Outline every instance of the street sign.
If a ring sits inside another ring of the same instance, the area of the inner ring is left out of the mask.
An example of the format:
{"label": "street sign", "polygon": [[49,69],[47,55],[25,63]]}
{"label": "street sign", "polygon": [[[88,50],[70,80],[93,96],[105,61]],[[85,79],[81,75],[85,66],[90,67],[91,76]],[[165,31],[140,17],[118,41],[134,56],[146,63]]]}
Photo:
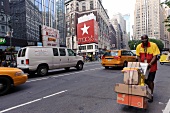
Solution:
{"label": "street sign", "polygon": [[5,44],[6,42],[5,38],[0,38],[0,44]]}

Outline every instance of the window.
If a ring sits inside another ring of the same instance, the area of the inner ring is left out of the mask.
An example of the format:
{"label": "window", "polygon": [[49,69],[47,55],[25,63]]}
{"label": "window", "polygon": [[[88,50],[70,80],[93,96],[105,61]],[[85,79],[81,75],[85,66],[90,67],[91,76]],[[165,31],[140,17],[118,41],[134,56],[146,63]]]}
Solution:
{"label": "window", "polygon": [[69,13],[69,6],[67,4],[66,9],[66,13]]}
{"label": "window", "polygon": [[106,52],[104,55],[105,56],[118,56],[118,51],[114,51],[110,52]]}
{"label": "window", "polygon": [[121,54],[123,56],[129,56],[129,52],[127,51],[122,51]]}
{"label": "window", "polygon": [[77,1],[76,6],[76,11],[79,11],[79,3]]}
{"label": "window", "polygon": [[86,46],[79,46],[79,50],[86,50]]}
{"label": "window", "polygon": [[4,21],[5,20],[3,16],[1,17],[1,21]]}
{"label": "window", "polygon": [[93,49],[93,45],[87,45],[87,49]]}
{"label": "window", "polygon": [[69,57],[70,56],[75,56],[73,51],[71,49],[67,49]]}
{"label": "window", "polygon": [[27,48],[23,49],[21,57],[25,57],[26,49]]}
{"label": "window", "polygon": [[86,11],[86,3],[84,1],[82,4],[82,11]]}
{"label": "window", "polygon": [[4,12],[4,9],[1,9],[1,12]]}
{"label": "window", "polygon": [[58,56],[58,49],[57,48],[53,48],[53,54],[54,56]]}
{"label": "window", "polygon": [[2,0],[1,2],[1,6],[4,6],[4,4]]}
{"label": "window", "polygon": [[90,10],[93,10],[93,1],[90,1]]}
{"label": "window", "polygon": [[60,48],[59,50],[60,54],[60,56],[66,56],[66,54],[65,49]]}
{"label": "window", "polygon": [[74,11],[74,6],[75,5],[71,4],[71,11]]}
{"label": "window", "polygon": [[2,33],[3,32],[5,32],[5,26],[1,26]]}
{"label": "window", "polygon": [[95,45],[95,49],[98,49],[98,47],[99,46]]}
{"label": "window", "polygon": [[22,49],[20,49],[18,53],[18,57],[22,57],[21,56]]}

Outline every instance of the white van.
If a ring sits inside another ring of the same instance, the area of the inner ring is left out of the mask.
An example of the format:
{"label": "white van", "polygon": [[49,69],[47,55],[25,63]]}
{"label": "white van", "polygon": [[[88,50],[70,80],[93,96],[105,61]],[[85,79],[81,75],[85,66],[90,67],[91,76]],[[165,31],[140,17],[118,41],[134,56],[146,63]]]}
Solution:
{"label": "white van", "polygon": [[25,71],[23,72],[27,72],[30,74],[34,74],[36,73],[41,76],[44,76],[48,74],[48,70],[63,68],[64,68],[69,71],[70,67],[76,67],[78,71],[83,69],[84,62],[83,61],[83,57],[81,56],[76,55],[71,49],[69,49],[62,47],[42,47],[34,46],[30,46],[28,47],[21,48],[18,52],[17,57],[17,67],[23,70]]}

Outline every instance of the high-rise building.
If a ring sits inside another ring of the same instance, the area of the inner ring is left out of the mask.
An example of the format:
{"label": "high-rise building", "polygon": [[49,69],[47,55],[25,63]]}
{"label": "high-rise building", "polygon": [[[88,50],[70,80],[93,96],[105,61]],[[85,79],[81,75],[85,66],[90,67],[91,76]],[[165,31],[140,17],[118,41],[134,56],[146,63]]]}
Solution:
{"label": "high-rise building", "polygon": [[54,29],[57,29],[57,18],[56,1],[54,0],[10,0],[10,6],[11,12],[10,10],[11,19],[11,23],[13,30],[13,37],[19,39],[23,39],[27,41],[27,45],[35,45],[40,41],[41,37],[41,31],[40,26],[44,25]]}
{"label": "high-rise building", "polygon": [[1,37],[6,36],[7,32],[11,30],[9,27],[10,27],[10,13],[9,0],[0,0],[0,35]]}
{"label": "high-rise building", "polygon": [[[88,15],[92,13],[95,15],[97,23],[98,23],[98,43],[94,43],[86,45],[83,46],[89,46],[84,48],[86,48],[86,50],[84,51],[89,51],[89,52],[94,54],[100,50],[105,49],[110,49],[109,29],[109,17],[105,9],[102,4],[101,0],[67,0],[65,1],[66,11],[66,29],[67,27],[66,34],[66,38],[68,39],[77,38],[77,30],[78,18],[84,16],[84,15]],[[72,43],[73,44],[72,49],[76,50],[80,49]],[[78,41],[78,39],[74,40],[76,41],[71,41],[73,42]],[[90,48],[88,47],[92,47],[93,48]],[[68,42],[70,42],[69,40]]]}
{"label": "high-rise building", "polygon": [[111,23],[110,24],[109,28],[109,32],[110,36],[109,34],[110,38],[110,45],[111,45],[110,49],[116,49],[117,47],[116,35],[116,31]]}
{"label": "high-rise building", "polygon": [[113,19],[111,19],[111,23],[113,26],[116,32],[116,48],[118,49],[122,49],[123,47],[123,34],[120,24],[119,24],[117,19],[115,18]]}
{"label": "high-rise building", "polygon": [[163,18],[163,12],[162,8],[160,4],[160,0],[136,0],[134,15],[134,29],[133,27],[134,33],[133,38],[136,39],[140,39],[140,38],[143,34],[147,34],[149,37],[150,38],[161,39],[159,38],[164,37],[164,33],[162,29],[164,29],[162,23],[164,21]]}
{"label": "high-rise building", "polygon": [[[161,37],[161,39],[164,44],[164,48],[170,48],[170,31],[169,33],[167,29],[170,27],[164,27],[164,37]],[[170,8],[166,6],[162,6],[165,8],[163,10],[164,14],[163,12],[164,16],[164,18],[163,16],[164,20],[168,19],[167,18],[170,14]],[[169,23],[167,23],[165,22],[164,25],[165,26]]]}
{"label": "high-rise building", "polygon": [[66,33],[65,19],[65,4],[64,6],[65,0],[57,0],[56,4],[57,16],[57,29],[59,30],[60,40],[60,46],[66,46],[66,36],[65,31]]}
{"label": "high-rise building", "polygon": [[111,20],[111,23],[114,24],[115,28],[117,26],[117,22],[119,24],[120,28],[118,26],[119,30],[118,28],[117,31],[122,31],[118,33],[122,34],[119,36],[120,35],[116,35],[120,37],[116,37],[120,39],[116,39],[119,41],[117,41],[117,45],[118,47],[123,49],[124,48],[128,45],[125,43],[125,39],[127,35],[126,28],[126,22],[122,15],[123,14],[118,13],[116,14],[114,14]]}
{"label": "high-rise building", "polygon": [[126,22],[126,31],[129,36],[130,36],[130,29],[131,25],[130,20],[130,14],[126,14],[124,15],[123,16],[123,17]]}
{"label": "high-rise building", "polygon": [[124,40],[126,47],[124,48],[129,49],[128,43],[130,39],[131,33],[130,34],[131,28],[130,30],[131,26],[130,19],[130,14],[127,14],[123,15],[123,17],[126,22],[126,32]]}

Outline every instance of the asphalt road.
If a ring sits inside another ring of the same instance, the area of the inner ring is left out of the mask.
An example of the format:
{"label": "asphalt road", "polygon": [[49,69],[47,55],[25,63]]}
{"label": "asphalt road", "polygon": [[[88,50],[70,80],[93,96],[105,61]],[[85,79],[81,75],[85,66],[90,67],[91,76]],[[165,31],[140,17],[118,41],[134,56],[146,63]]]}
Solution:
{"label": "asphalt road", "polygon": [[59,70],[55,71],[49,73],[49,76],[41,77],[30,77],[28,81],[24,84],[15,88],[8,94],[0,97],[0,113],[162,113],[162,109],[163,111],[167,105],[168,101],[170,98],[170,76],[169,72],[170,68],[170,64],[164,65],[159,65],[159,69],[156,76],[155,83],[156,84],[154,94],[154,102],[148,104],[148,109],[146,110],[126,106],[117,104],[116,99],[116,94],[113,89],[116,83],[122,83],[123,75],[120,68],[106,70],[101,66],[99,62],[94,62],[90,63],[86,63],[82,71],[77,71],[73,68],[68,73],[63,70]]}

